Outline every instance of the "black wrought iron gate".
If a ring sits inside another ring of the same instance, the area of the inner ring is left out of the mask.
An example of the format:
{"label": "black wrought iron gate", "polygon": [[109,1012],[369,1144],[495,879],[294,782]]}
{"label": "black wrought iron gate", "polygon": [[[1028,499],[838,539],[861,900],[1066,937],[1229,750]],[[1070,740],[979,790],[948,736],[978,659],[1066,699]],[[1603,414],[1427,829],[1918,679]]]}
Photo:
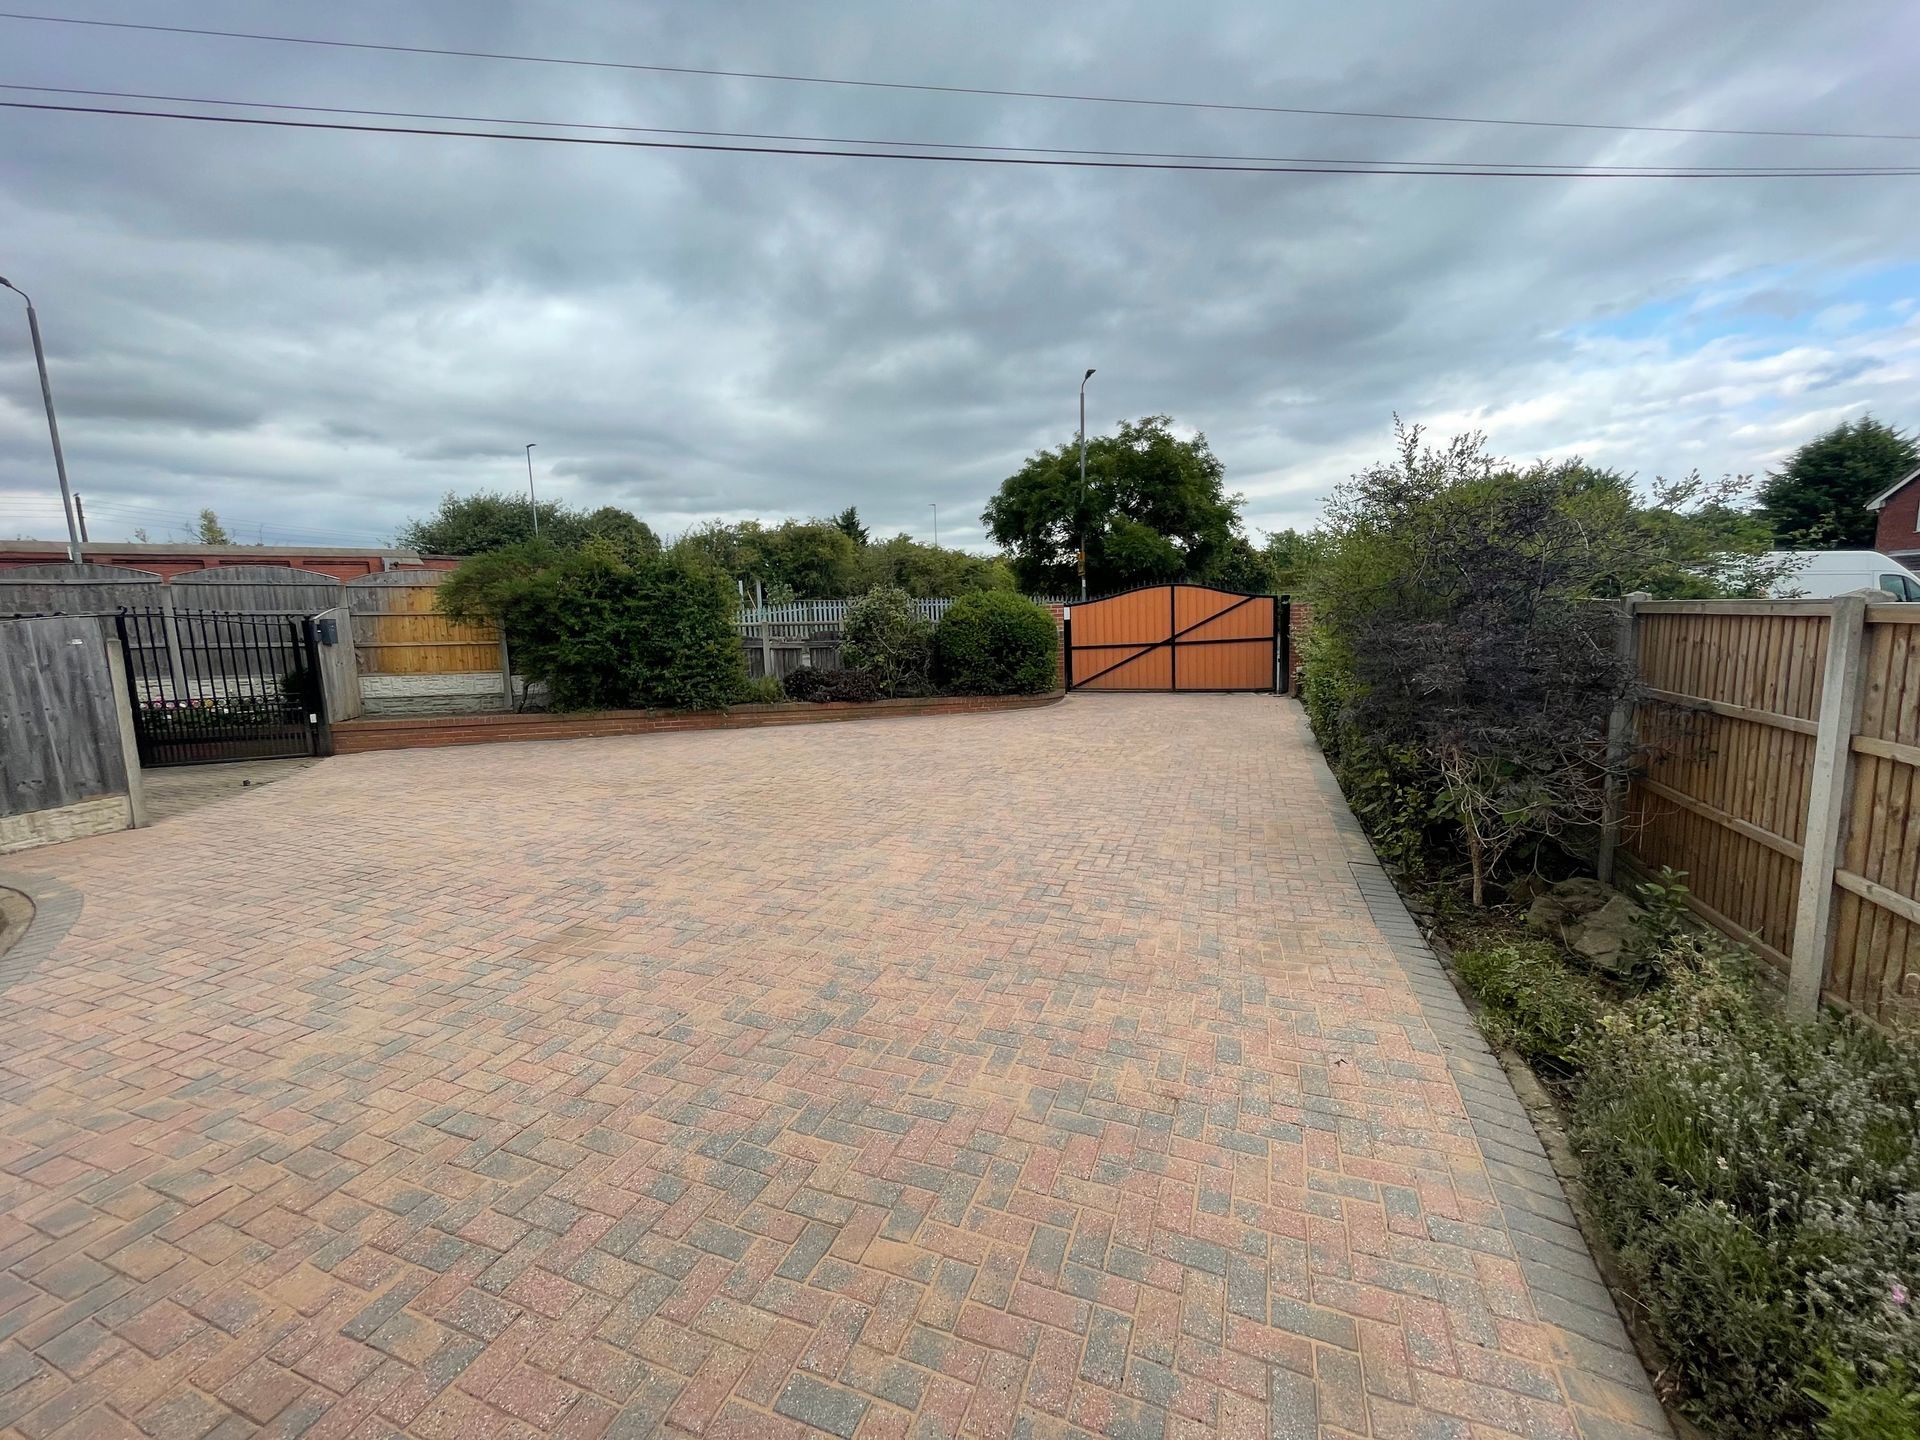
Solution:
{"label": "black wrought iron gate", "polygon": [[141,765],[148,767],[316,755],[330,753],[314,621],[298,615],[201,611],[178,609],[122,609],[117,620]]}

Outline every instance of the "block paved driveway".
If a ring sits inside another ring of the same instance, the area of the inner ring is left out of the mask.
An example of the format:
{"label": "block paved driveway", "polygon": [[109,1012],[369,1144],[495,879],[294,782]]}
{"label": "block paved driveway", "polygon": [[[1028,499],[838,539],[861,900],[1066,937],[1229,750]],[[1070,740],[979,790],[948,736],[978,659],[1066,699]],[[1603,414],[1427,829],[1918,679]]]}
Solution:
{"label": "block paved driveway", "polygon": [[363,755],[337,760],[149,829],[8,857],[6,871],[40,898],[38,922],[0,971],[0,1428],[25,1436],[1033,1436],[1622,1436],[1665,1430],[1522,1112],[1357,841],[1292,702],[1262,697],[1086,697],[1027,713]]}

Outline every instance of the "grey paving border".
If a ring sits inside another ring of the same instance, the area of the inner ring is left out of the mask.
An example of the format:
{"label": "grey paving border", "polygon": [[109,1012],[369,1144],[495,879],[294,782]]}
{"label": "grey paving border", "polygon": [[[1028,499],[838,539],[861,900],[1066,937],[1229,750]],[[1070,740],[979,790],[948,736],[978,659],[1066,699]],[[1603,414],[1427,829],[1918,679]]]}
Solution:
{"label": "grey paving border", "polygon": [[1355,882],[1443,1050],[1484,1157],[1490,1181],[1538,1314],[1563,1333],[1557,1369],[1584,1440],[1644,1440],[1648,1436],[1670,1437],[1674,1434],[1600,1273],[1541,1140],[1508,1077],[1372,849],[1300,713],[1296,713],[1317,784],[1339,827]]}
{"label": "grey paving border", "polygon": [[0,995],[28,974],[48,957],[82,912],[83,900],[78,890],[48,876],[0,869],[0,886],[23,893],[33,905],[33,915],[24,934],[0,955]]}

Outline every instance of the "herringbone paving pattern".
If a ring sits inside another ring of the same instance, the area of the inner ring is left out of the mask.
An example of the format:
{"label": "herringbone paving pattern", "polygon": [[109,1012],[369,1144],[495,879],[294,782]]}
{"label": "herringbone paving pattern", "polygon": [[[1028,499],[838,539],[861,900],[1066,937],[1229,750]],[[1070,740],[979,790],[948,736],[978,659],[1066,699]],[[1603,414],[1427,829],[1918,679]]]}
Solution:
{"label": "herringbone paving pattern", "polygon": [[1423,998],[1355,882],[1356,850],[1293,704],[1263,697],[1091,697],[1010,715],[353,756],[155,827],[9,858],[42,914],[0,981],[0,1427],[23,1436],[696,1436],[1564,1437],[1638,1434],[1661,1423],[1542,1160],[1500,1077],[1452,1070]]}

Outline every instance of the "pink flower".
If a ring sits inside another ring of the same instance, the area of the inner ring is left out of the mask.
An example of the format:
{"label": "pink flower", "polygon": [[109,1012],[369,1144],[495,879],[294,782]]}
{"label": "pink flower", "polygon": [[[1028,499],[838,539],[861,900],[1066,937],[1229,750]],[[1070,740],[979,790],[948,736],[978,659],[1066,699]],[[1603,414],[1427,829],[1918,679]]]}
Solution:
{"label": "pink flower", "polygon": [[1905,1307],[1909,1301],[1909,1293],[1906,1287],[1896,1279],[1891,1284],[1889,1292],[1889,1303],[1897,1307]]}

